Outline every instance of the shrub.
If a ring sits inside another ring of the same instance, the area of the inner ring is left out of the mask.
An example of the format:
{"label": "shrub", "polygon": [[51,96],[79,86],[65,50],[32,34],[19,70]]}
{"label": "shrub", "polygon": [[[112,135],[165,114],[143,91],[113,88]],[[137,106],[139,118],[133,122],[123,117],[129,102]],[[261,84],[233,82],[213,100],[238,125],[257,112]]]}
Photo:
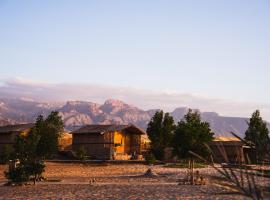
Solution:
{"label": "shrub", "polygon": [[7,179],[12,180],[12,182],[19,183],[21,183],[29,181],[30,176],[29,172],[25,166],[24,165],[21,165],[17,166],[18,167],[12,169],[7,172],[5,172],[5,175]]}
{"label": "shrub", "polygon": [[150,153],[145,156],[145,161],[146,159],[147,164],[151,165],[155,163],[156,159],[153,153]]}
{"label": "shrub", "polygon": [[[14,166],[10,167],[9,171],[4,173],[7,179],[12,180],[12,182],[19,183],[21,183],[26,182],[32,179],[35,185],[36,180],[37,180],[41,179],[41,175],[44,171],[45,167],[44,163],[39,162],[37,163],[31,163],[25,162],[23,163],[18,163],[16,167]],[[14,164],[13,162],[12,164]]]}
{"label": "shrub", "polygon": [[82,160],[86,160],[87,151],[86,150],[82,145],[76,152],[76,155],[78,159]]}

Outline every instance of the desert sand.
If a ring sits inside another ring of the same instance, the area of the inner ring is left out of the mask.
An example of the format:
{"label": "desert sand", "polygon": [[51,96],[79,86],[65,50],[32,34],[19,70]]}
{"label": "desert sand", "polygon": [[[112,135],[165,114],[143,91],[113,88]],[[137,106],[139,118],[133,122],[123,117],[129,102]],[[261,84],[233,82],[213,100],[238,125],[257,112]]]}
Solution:
{"label": "desert sand", "polygon": [[[207,185],[190,186],[192,185],[184,185],[181,181],[185,178],[187,173],[186,169],[167,168],[163,166],[153,166],[152,170],[159,176],[155,177],[148,177],[142,176],[150,166],[139,164],[111,164],[107,165],[79,164],[71,164],[47,163],[46,171],[44,175],[49,180],[62,180],[59,182],[40,182],[35,186],[3,186],[3,182],[7,182],[2,172],[7,168],[3,165],[0,165],[0,199],[223,199],[249,199],[242,196],[238,193],[228,188],[220,186],[214,179],[208,178]],[[214,169],[210,168],[199,169],[200,173],[207,177],[217,175]]]}

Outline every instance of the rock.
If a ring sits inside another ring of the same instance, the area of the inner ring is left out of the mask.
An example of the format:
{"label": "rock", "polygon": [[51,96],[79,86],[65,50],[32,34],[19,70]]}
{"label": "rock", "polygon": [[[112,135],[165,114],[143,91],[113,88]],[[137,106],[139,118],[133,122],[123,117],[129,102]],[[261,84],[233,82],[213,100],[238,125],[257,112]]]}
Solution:
{"label": "rock", "polygon": [[157,174],[154,172],[153,172],[151,168],[149,168],[144,175],[146,177],[156,177],[159,175]]}

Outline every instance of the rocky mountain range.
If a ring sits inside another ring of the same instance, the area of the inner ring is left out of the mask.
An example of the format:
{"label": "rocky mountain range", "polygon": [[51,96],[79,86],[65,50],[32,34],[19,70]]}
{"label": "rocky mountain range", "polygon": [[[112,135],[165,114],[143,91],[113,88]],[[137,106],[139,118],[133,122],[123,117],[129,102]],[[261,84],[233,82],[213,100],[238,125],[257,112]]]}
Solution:
{"label": "rocky mountain range", "polygon": [[[91,102],[79,101],[69,101],[65,103],[43,103],[22,99],[14,99],[2,98],[0,101],[0,125],[34,122],[36,117],[41,114],[46,116],[50,111],[55,110],[59,111],[63,118],[66,129],[73,130],[83,125],[88,124],[127,124],[132,123],[146,130],[147,125],[151,118],[157,110],[150,110],[146,111],[125,103],[121,101],[112,99],[108,100],[103,104],[99,104]],[[213,112],[201,112],[202,119],[210,123],[212,129],[216,136],[224,136],[230,137],[231,130],[242,137],[243,137],[244,133],[247,128],[247,118],[233,117],[225,117]],[[185,107],[177,108],[172,112],[170,114],[174,117],[175,121],[180,121],[189,109]],[[268,124],[269,128],[270,124]]]}

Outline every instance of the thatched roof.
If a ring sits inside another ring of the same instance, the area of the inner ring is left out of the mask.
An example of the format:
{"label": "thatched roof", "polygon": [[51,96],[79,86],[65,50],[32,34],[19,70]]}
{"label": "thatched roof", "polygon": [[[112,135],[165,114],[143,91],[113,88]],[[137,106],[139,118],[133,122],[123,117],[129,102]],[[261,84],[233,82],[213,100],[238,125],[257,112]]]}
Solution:
{"label": "thatched roof", "polygon": [[219,145],[224,146],[243,146],[243,142],[240,140],[236,138],[230,138],[222,137],[218,137],[220,138],[215,138],[211,143],[210,141],[210,145],[221,146]]}
{"label": "thatched roof", "polygon": [[35,125],[32,123],[28,123],[30,124],[18,124],[14,125],[0,126],[0,133],[18,132],[22,132],[33,127]]}
{"label": "thatched roof", "polygon": [[78,130],[73,131],[72,134],[80,134],[97,133],[105,133],[119,131],[123,131],[128,130],[137,134],[146,134],[145,132],[136,126],[131,124],[132,125],[116,125],[112,124],[110,125],[87,125],[78,129]]}
{"label": "thatched roof", "polygon": [[213,141],[228,142],[236,141],[237,142],[241,141],[241,140],[235,137],[215,137],[215,139]]}

